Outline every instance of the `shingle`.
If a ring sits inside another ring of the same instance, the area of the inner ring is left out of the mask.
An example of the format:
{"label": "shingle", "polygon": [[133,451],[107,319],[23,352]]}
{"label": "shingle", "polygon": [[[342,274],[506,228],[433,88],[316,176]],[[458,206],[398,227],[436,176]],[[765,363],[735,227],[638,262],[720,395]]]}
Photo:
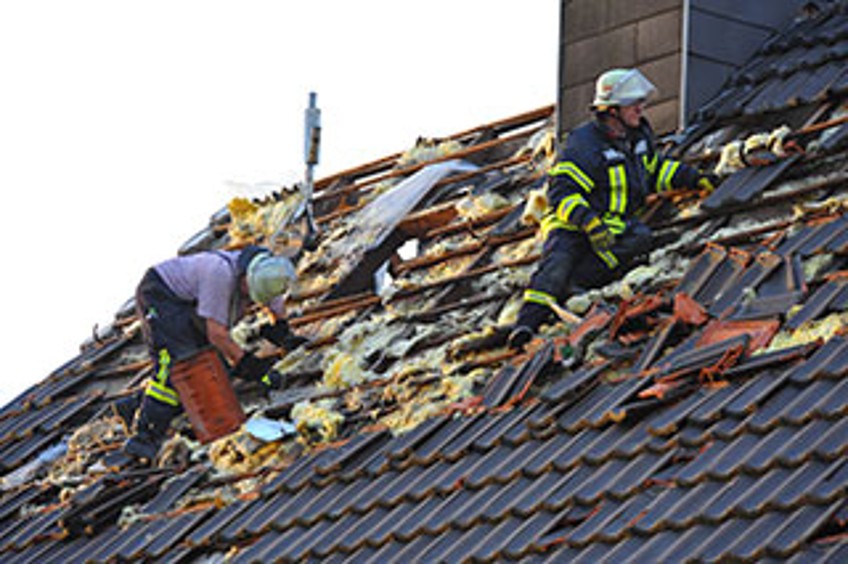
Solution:
{"label": "shingle", "polygon": [[704,522],[717,523],[728,517],[740,499],[753,490],[762,479],[744,474],[739,474],[724,482],[718,482],[707,483],[707,491],[713,492],[712,497],[704,500],[700,514],[698,518]]}
{"label": "shingle", "polygon": [[801,503],[803,498],[817,486],[828,475],[829,464],[812,459],[795,469],[784,483],[772,493],[768,503],[784,508],[790,508]]}
{"label": "shingle", "polygon": [[187,542],[192,546],[199,546],[206,545],[212,542],[219,532],[242,513],[251,507],[251,502],[239,499],[214,513],[210,518],[187,537]]}
{"label": "shingle", "polygon": [[779,531],[767,543],[767,552],[772,555],[782,557],[787,556],[810,537],[816,530],[824,524],[832,512],[836,509],[836,505],[828,507],[806,506],[790,514]]}
{"label": "shingle", "polygon": [[175,518],[169,520],[168,527],[157,534],[147,546],[144,550],[145,556],[155,559],[160,559],[171,548],[183,540],[185,536],[206,519],[212,511],[211,507],[210,509],[188,512],[182,514]]}
{"label": "shingle", "polygon": [[568,536],[568,543],[574,546],[584,546],[594,540],[600,533],[608,522],[614,518],[621,508],[622,504],[614,500],[601,500],[594,508],[589,517],[574,529]]}
{"label": "shingle", "polygon": [[144,513],[152,514],[163,513],[173,508],[175,502],[201,479],[206,470],[198,467],[190,470],[165,483],[156,496],[143,506],[142,511]]}

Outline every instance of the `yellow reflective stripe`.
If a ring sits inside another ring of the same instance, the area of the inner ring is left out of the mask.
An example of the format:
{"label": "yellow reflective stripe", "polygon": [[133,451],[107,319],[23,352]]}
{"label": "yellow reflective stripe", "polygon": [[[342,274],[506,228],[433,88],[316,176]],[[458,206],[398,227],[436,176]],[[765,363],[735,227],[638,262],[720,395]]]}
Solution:
{"label": "yellow reflective stripe", "polygon": [[579,206],[589,207],[588,204],[582,196],[578,194],[572,194],[562,199],[557,208],[556,215],[557,218],[567,223],[571,223],[571,216],[575,209]]}
{"label": "yellow reflective stripe", "polygon": [[525,302],[534,303],[547,306],[556,302],[556,298],[549,294],[541,291],[530,289],[525,290],[523,298]]}
{"label": "yellow reflective stripe", "polygon": [[175,391],[169,388],[162,386],[157,382],[151,381],[146,389],[145,394],[165,403],[174,406],[179,406],[180,403]]}
{"label": "yellow reflective stripe", "polygon": [[542,233],[545,238],[551,230],[558,229],[565,229],[575,231],[576,227],[561,220],[553,214],[549,214],[543,218],[540,227]]}
{"label": "yellow reflective stripe", "polygon": [[581,170],[576,164],[571,161],[564,161],[556,164],[549,172],[549,176],[556,176],[567,175],[586,192],[591,192],[594,187],[594,183],[592,179]]}
{"label": "yellow reflective stripe", "polygon": [[261,379],[262,383],[267,386],[271,386],[272,382],[269,374],[265,374]]}
{"label": "yellow reflective stripe", "polygon": [[171,358],[167,349],[161,349],[159,353],[159,369],[154,379],[149,381],[145,394],[170,405],[179,406],[180,404],[178,393],[174,389],[167,385],[167,380],[169,376],[169,370],[171,362]]}
{"label": "yellow reflective stripe", "polygon": [[606,213],[604,216],[603,221],[614,234],[618,235],[624,232],[626,228],[626,223],[621,216],[609,213]]}
{"label": "yellow reflective stripe", "polygon": [[601,259],[610,269],[614,269],[618,265],[619,261],[611,251],[607,250],[605,251],[601,251],[596,253]]}
{"label": "yellow reflective stripe", "polygon": [[609,209],[611,213],[624,214],[627,206],[627,182],[625,168],[623,164],[609,167],[608,171],[610,190],[610,202]]}
{"label": "yellow reflective stripe", "polygon": [[647,171],[651,176],[655,173],[658,162],[658,155],[655,153],[651,159],[648,159],[647,155],[643,155],[642,160]]}
{"label": "yellow reflective stripe", "polygon": [[660,192],[669,190],[672,186],[672,180],[681,162],[670,160],[668,160],[663,162],[657,177],[656,186],[656,191]]}

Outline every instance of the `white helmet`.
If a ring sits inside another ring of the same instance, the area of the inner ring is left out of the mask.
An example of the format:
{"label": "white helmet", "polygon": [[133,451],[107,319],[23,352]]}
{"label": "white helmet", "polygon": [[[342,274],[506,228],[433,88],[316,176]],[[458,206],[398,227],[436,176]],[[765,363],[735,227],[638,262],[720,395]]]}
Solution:
{"label": "white helmet", "polygon": [[287,257],[275,256],[266,252],[261,252],[252,258],[247,268],[247,283],[250,296],[253,301],[260,304],[269,305],[273,299],[285,293],[296,277],[295,267]]}
{"label": "white helmet", "polygon": [[596,81],[595,97],[592,106],[594,110],[603,111],[612,106],[627,106],[645,100],[657,91],[656,87],[637,69],[612,69],[601,74]]}

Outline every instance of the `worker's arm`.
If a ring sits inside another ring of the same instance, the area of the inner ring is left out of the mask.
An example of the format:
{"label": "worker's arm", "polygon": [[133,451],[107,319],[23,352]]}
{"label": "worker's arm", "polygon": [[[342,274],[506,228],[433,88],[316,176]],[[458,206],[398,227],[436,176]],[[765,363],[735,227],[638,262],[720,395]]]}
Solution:
{"label": "worker's arm", "polygon": [[549,171],[548,194],[548,200],[550,208],[559,222],[564,225],[580,228],[587,224],[589,220],[596,216],[585,197],[594,189],[594,181],[580,161],[573,152],[566,150],[557,164]]}
{"label": "worker's arm", "polygon": [[235,366],[241,359],[245,352],[231,339],[228,328],[219,322],[207,317],[206,322],[206,327],[207,337],[212,345],[227,359],[231,366]]}

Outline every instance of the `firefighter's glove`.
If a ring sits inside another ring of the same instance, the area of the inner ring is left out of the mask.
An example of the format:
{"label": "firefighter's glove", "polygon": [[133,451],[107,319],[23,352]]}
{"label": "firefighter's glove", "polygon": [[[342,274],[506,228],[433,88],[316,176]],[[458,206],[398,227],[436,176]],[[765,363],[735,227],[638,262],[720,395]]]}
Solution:
{"label": "firefighter's glove", "polygon": [[707,194],[711,194],[718,186],[720,182],[720,178],[716,175],[712,173],[702,173],[698,178],[696,186],[698,190]]}
{"label": "firefighter's glove", "polygon": [[266,339],[276,345],[284,348],[289,352],[303,345],[312,342],[308,338],[294,334],[286,320],[280,320],[272,325],[266,325],[261,328],[259,333],[261,337]]}
{"label": "firefighter's glove", "polygon": [[266,375],[274,364],[276,363],[277,359],[273,357],[259,358],[254,355],[249,353],[245,353],[233,369],[233,376],[241,378],[250,381],[258,381]]}
{"label": "firefighter's glove", "polygon": [[584,227],[585,232],[593,249],[597,251],[606,251],[615,243],[615,236],[605,224],[598,217],[594,217],[588,221]]}
{"label": "firefighter's glove", "polygon": [[272,370],[266,374],[262,377],[260,381],[265,388],[265,389],[269,391],[274,390],[281,390],[283,382],[283,377],[277,370]]}

